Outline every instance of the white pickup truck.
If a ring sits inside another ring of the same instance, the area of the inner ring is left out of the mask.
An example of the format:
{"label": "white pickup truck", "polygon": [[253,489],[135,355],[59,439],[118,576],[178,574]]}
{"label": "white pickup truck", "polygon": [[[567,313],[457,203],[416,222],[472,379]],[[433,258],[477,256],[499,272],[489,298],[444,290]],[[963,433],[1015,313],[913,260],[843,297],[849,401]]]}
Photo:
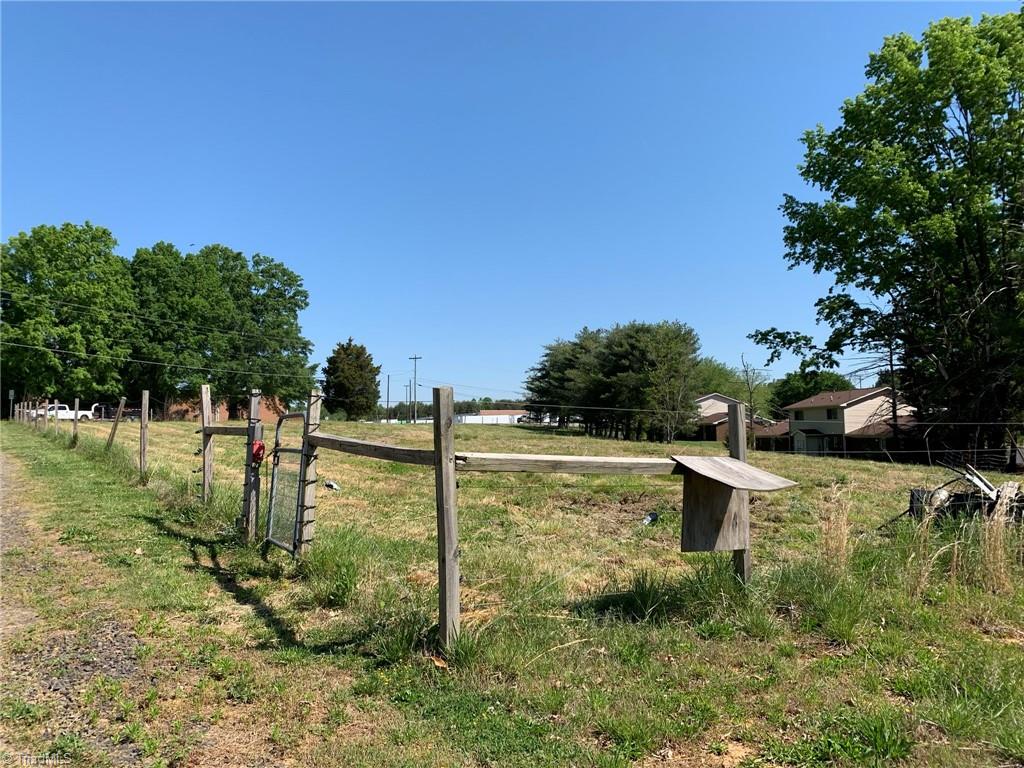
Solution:
{"label": "white pickup truck", "polygon": [[[35,413],[33,418],[41,418],[63,420],[74,420],[75,416],[75,410],[64,404],[56,405],[52,404],[45,408],[39,408]],[[97,404],[94,404],[92,408],[85,410],[79,409],[78,414],[78,420],[89,420],[95,418],[95,409]]]}

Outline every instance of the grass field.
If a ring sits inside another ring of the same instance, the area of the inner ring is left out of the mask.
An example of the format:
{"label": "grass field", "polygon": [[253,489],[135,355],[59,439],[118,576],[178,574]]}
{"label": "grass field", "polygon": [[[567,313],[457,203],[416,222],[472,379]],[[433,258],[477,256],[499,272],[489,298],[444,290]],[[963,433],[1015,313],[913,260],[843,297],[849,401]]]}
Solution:
{"label": "grass field", "polygon": [[[4,426],[5,518],[15,509],[26,530],[5,534],[4,597],[21,620],[4,631],[10,673],[4,678],[0,722],[10,754],[63,753],[84,765],[631,765],[1004,765],[1024,762],[1024,551],[1019,533],[968,523],[900,523],[881,533],[877,526],[905,508],[910,487],[936,485],[950,477],[941,469],[753,452],[751,463],[801,483],[796,489],[752,498],[754,580],[743,588],[723,557],[679,554],[681,495],[679,477],[459,474],[459,508],[464,633],[445,654],[432,645],[436,608],[436,530],[432,470],[321,452],[320,479],[337,481],[341,491],[318,490],[316,543],[304,562],[238,544],[231,529],[241,490],[242,439],[215,437],[216,499],[205,508],[197,500],[195,424],[153,423],[150,429],[150,476],[143,487],[134,469],[138,425],[124,425],[110,456],[101,450],[108,424],[85,424],[78,448],[18,425]],[[557,435],[516,427],[459,426],[457,450],[612,455],[723,453],[716,443],[635,444]],[[324,423],[326,431],[415,447],[432,446],[431,427]],[[661,517],[652,527],[640,523],[653,510]]]}

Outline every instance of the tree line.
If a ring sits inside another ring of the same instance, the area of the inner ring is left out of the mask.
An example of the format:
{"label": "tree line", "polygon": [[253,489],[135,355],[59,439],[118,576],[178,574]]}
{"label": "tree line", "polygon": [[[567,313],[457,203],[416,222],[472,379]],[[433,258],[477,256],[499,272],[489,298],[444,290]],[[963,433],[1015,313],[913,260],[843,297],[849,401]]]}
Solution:
{"label": "tree line", "polygon": [[258,253],[250,257],[218,243],[184,254],[167,241],[137,250],[131,259],[116,254],[117,241],[108,229],[88,222],[82,224],[42,225],[10,237],[2,246],[2,276],[5,298],[1,319],[3,344],[0,372],[6,385],[25,397],[111,399],[122,395],[136,401],[147,388],[157,408],[168,408],[176,401],[196,399],[201,384],[210,384],[216,396],[225,398],[233,417],[252,387],[285,403],[305,398],[314,383],[314,369],[309,362],[311,343],[302,336],[297,314],[309,305],[302,278],[277,260]]}
{"label": "tree line", "polygon": [[699,338],[691,327],[675,320],[652,323],[634,321],[607,329],[582,328],[572,340],[559,339],[546,346],[539,362],[529,371],[526,383],[528,410],[538,418],[548,419],[563,427],[572,423],[581,425],[586,434],[627,439],[671,440],[694,431],[698,409],[694,399],[713,390],[740,399],[743,384],[739,373],[712,358],[701,356]]}

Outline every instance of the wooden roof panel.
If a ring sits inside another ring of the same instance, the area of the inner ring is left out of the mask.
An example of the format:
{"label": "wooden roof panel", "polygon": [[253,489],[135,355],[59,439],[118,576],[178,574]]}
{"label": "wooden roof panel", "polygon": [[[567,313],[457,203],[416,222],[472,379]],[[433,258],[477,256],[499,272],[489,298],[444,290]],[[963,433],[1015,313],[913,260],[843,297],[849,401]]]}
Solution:
{"label": "wooden roof panel", "polygon": [[798,485],[795,482],[752,466],[746,463],[730,457],[682,456],[672,456],[673,460],[686,469],[707,477],[737,490],[762,491],[775,491]]}

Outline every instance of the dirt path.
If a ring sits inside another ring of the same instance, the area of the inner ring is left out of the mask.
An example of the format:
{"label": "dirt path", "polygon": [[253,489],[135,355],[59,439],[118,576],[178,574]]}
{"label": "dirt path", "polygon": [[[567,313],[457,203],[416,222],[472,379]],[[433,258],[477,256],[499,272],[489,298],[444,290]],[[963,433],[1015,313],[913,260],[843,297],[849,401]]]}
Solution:
{"label": "dirt path", "polygon": [[0,692],[3,698],[4,716],[0,724],[0,755],[17,762],[23,755],[40,756],[65,750],[74,753],[78,738],[105,754],[113,765],[137,765],[141,752],[131,744],[116,744],[109,738],[111,707],[92,695],[99,686],[139,680],[142,674],[138,658],[140,643],[134,632],[112,616],[108,606],[96,603],[87,614],[70,623],[59,610],[42,615],[30,603],[31,596],[42,599],[59,594],[63,580],[52,575],[72,553],[37,526],[33,513],[18,501],[26,482],[24,469],[11,456],[0,453],[0,574],[4,583],[0,595]]}

